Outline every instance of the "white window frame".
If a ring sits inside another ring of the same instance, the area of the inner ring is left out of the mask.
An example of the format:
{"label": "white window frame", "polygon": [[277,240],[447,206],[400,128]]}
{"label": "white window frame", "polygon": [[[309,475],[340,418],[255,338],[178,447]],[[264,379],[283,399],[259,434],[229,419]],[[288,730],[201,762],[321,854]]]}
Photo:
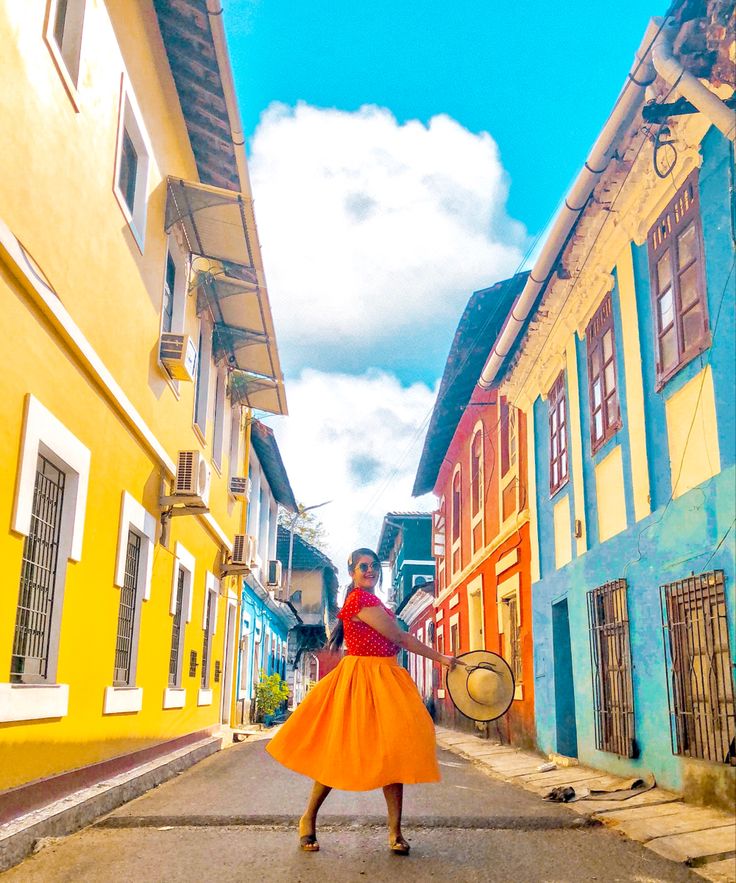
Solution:
{"label": "white window frame", "polygon": [[230,430],[228,462],[228,490],[230,485],[230,479],[243,474],[239,471],[243,465],[241,454],[242,447],[241,442],[241,407],[238,405],[231,406],[230,423]]}
{"label": "white window frame", "polygon": [[[454,574],[461,571],[463,566],[462,553],[462,515],[463,509],[462,490],[462,473],[461,464],[457,463],[453,471],[450,488],[450,520],[451,524],[450,537],[451,548],[450,565],[450,573]],[[457,540],[454,539],[456,516],[454,503],[455,497],[454,489],[455,488],[455,475],[459,475],[459,500],[457,518]],[[455,555],[456,551],[458,554],[458,567],[454,567]]]}
{"label": "white window frame", "polygon": [[48,682],[35,684],[0,683],[0,722],[8,722],[63,717],[68,713],[69,685],[54,683],[57,671],[66,570],[68,562],[81,560],[91,455],[88,448],[30,393],[25,398],[24,418],[11,529],[20,536],[27,537],[30,531],[35,478],[39,452],[65,473],[65,495],[59,546],[57,581],[55,588],[48,662]]}
{"label": "white window frame", "polygon": [[[485,649],[485,604],[483,580],[483,575],[482,573],[467,583],[466,588],[468,611],[469,640],[468,651]],[[473,632],[473,628],[476,624],[475,619],[473,596],[479,595],[480,605],[480,642],[479,646],[474,646]]]}
{"label": "white window frame", "polygon": [[[470,439],[469,454],[469,477],[470,481],[469,488],[470,530],[471,556],[475,556],[485,545],[485,527],[484,523],[485,497],[485,471],[484,467],[485,447],[484,427],[482,421],[477,421]],[[478,478],[479,484],[479,505],[478,512],[473,515],[473,491],[472,487],[473,475],[473,447],[478,436],[480,436],[480,458]],[[475,529],[480,522],[481,528],[480,544],[476,547],[475,540]]]}
{"label": "white window frame", "polygon": [[219,474],[222,474],[223,459],[225,446],[225,431],[226,389],[227,385],[225,370],[220,367],[215,370],[215,382],[214,405],[212,451],[212,464]]}
{"label": "white window frame", "polygon": [[[511,523],[518,517],[520,503],[519,450],[519,427],[521,416],[521,410],[509,402],[508,406],[509,436],[508,442],[509,448],[509,469],[503,476],[501,472],[502,462],[502,444],[501,435],[503,428],[500,418],[498,422],[499,430],[499,438],[497,459],[498,489],[498,504],[499,522],[502,528]],[[515,504],[511,513],[505,520],[503,514],[503,502],[504,490],[514,484]]]}
{"label": "white window frame", "polygon": [[207,630],[207,608],[208,600],[211,596],[211,613],[209,625],[209,634],[207,638],[209,644],[207,658],[206,687],[200,687],[198,691],[197,706],[211,705],[213,700],[213,691],[211,687],[211,677],[213,653],[219,607],[220,582],[209,570],[205,574],[205,590],[203,598],[202,625],[203,632]]}
{"label": "white window frame", "polygon": [[[200,330],[195,381],[192,424],[196,434],[203,444],[206,444],[206,436],[210,399],[210,389],[212,370],[212,337],[213,331],[210,321],[204,315],[200,322]],[[198,400],[200,384],[202,399]]]}
{"label": "white window frame", "polygon": [[157,522],[156,517],[145,509],[129,492],[123,491],[121,495],[121,505],[114,578],[113,583],[117,587],[122,589],[124,582],[126,555],[129,531],[133,531],[141,540],[135,619],[131,648],[130,671],[130,684],[125,686],[110,686],[105,688],[103,703],[103,714],[140,712],[142,708],[143,689],[136,686],[137,665],[141,618],[142,614],[142,602],[150,600],[154,552],[156,540]]}
{"label": "white window frame", "polygon": [[[126,75],[122,73],[113,186],[113,191],[135,242],[142,254],[144,252],[150,168],[153,163],[153,151],[138,103]],[[126,130],[137,153],[136,179],[132,210],[128,205],[125,196],[119,188],[119,179],[123,148],[123,137]]]}
{"label": "white window frame", "polygon": [[[508,602],[510,598],[514,598],[516,603],[516,610],[517,628],[521,627],[520,578],[519,572],[515,572],[506,579],[498,583],[497,590],[497,606],[498,632],[502,640],[503,654],[506,659],[508,632],[505,626],[508,616],[509,606]],[[522,680],[515,684],[515,690],[514,701],[523,699],[523,683],[524,671],[522,655],[520,662],[522,673]],[[521,655],[521,645],[519,651]],[[507,659],[510,665],[511,661]]]}
{"label": "white window frame", "polygon": [[[449,649],[451,655],[454,655],[460,651],[461,645],[460,618],[459,612],[450,616],[448,625],[450,645]],[[457,635],[458,647],[452,647],[452,632],[453,626],[457,626]]]}
{"label": "white window frame", "polygon": [[182,687],[183,662],[186,626],[191,620],[193,588],[195,575],[195,557],[178,541],[175,548],[175,557],[172,578],[169,613],[173,617],[176,612],[178,578],[180,569],[185,572],[183,591],[182,610],[184,614],[184,621],[181,628],[179,638],[178,667],[175,687],[167,686],[164,691],[163,704],[163,709],[178,708],[183,708],[186,702],[186,688]]}
{"label": "white window frame", "polygon": [[59,0],[48,0],[44,32],[44,38],[65,89],[76,112],[80,111],[80,106],[78,89],[80,80],[82,52],[85,30],[84,26],[86,10],[86,0],[69,0],[65,22],[63,46],[58,45],[54,31]]}

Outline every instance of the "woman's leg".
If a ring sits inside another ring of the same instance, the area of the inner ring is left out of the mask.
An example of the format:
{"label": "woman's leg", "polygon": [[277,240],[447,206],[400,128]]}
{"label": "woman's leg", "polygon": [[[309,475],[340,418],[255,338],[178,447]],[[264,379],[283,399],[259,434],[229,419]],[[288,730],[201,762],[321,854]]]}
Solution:
{"label": "woman's leg", "polygon": [[387,807],[389,838],[389,842],[392,846],[400,842],[408,848],[408,845],[403,837],[401,827],[403,799],[403,784],[399,783],[394,783],[383,787],[383,791]]}
{"label": "woman's leg", "polygon": [[316,822],[319,809],[330,792],[332,788],[315,781],[310,796],[306,809],[299,822],[299,832],[300,836],[316,836]]}

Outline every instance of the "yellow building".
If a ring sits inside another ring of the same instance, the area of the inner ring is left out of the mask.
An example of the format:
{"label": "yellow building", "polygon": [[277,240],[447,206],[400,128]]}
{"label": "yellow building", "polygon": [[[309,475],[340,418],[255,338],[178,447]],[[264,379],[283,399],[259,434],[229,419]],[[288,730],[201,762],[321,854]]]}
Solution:
{"label": "yellow building", "polygon": [[6,359],[0,382],[0,524],[0,789],[16,788],[100,762],[102,774],[142,757],[199,739],[230,719],[237,648],[240,543],[233,538],[244,534],[247,491],[247,425],[251,407],[285,414],[285,400],[253,213],[243,144],[221,17],[202,0],[25,0],[0,4],[1,79],[0,284]]}

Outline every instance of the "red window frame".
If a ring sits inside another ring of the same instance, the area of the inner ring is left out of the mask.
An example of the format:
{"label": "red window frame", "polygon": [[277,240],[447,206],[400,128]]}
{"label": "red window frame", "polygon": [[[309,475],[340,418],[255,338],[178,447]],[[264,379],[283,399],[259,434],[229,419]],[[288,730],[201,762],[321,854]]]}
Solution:
{"label": "red window frame", "polygon": [[474,518],[481,512],[483,502],[482,471],[483,445],[482,430],[478,429],[473,436],[471,440],[470,453],[470,489],[471,517]]}
{"label": "red window frame", "polygon": [[615,336],[612,298],[609,292],[604,298],[586,329],[590,418],[590,433],[592,449],[594,453],[622,427],[618,393]]}
{"label": "red window frame", "polygon": [[710,346],[711,340],[709,325],[704,267],[704,251],[698,189],[698,171],[694,170],[654,224],[648,235],[648,250],[655,339],[656,369],[656,389],[661,390],[665,383],[690,361]]}
{"label": "red window frame", "polygon": [[549,459],[550,495],[553,495],[569,481],[569,458],[567,444],[567,409],[565,393],[565,374],[562,370],[553,384],[548,394],[549,444]]}
{"label": "red window frame", "polygon": [[453,545],[460,537],[461,507],[461,470],[459,469],[453,474],[452,485],[452,497],[451,501],[452,511],[452,541]]}

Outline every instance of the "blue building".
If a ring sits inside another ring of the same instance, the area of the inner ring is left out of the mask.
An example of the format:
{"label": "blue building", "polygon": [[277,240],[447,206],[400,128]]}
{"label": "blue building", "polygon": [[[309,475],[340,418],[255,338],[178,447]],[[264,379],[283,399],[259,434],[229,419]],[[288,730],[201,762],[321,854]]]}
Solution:
{"label": "blue building", "polygon": [[378,558],[390,569],[391,585],[383,587],[388,597],[388,602],[399,610],[418,588],[432,584],[435,577],[435,562],[432,550],[432,514],[420,512],[389,512],[384,517],[377,547]]}
{"label": "blue building", "polygon": [[[680,3],[671,21],[651,23],[619,99],[558,215],[481,380],[489,386],[508,352],[513,358],[499,389],[525,413],[528,436],[536,730],[540,749],[577,757],[586,764],[625,776],[654,775],[660,785],[684,792],[687,799],[731,805],[736,779],[734,540],[736,474],[734,272],[735,241],[733,115],[708,86],[710,58],[677,39],[688,14]],[[675,84],[692,111],[673,103]]]}

